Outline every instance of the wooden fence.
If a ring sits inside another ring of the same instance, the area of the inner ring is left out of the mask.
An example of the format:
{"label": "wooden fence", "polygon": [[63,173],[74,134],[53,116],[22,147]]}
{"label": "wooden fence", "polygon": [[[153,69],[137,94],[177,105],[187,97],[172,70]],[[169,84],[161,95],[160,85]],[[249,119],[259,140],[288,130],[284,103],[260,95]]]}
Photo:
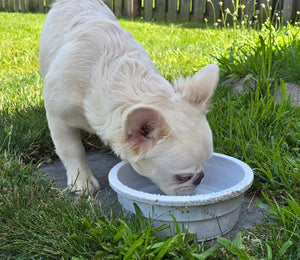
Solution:
{"label": "wooden fence", "polygon": [[[300,0],[105,0],[104,1],[114,12],[118,17],[123,16],[133,19],[137,17],[142,17],[146,20],[150,20],[154,19],[159,21],[178,22],[204,22],[214,23],[217,21],[224,21],[224,17],[227,15],[226,21],[230,23],[234,18],[241,19],[246,17],[248,21],[255,19],[262,21],[265,20],[267,7],[272,7],[272,14],[277,13],[284,22],[300,18]],[[0,11],[13,12],[35,12],[46,13],[50,10],[51,5],[54,0],[0,0]],[[240,4],[236,7],[236,1]]]}

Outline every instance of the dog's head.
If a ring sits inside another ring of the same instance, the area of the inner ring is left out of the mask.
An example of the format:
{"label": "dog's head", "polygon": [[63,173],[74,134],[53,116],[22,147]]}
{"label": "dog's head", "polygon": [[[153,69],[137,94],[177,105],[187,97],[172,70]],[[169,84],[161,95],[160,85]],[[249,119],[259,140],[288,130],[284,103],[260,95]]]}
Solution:
{"label": "dog's head", "polygon": [[174,100],[170,101],[166,100],[166,106],[159,108],[154,108],[150,106],[136,106],[128,113],[124,127],[129,156],[128,159],[132,166],[138,173],[147,177],[159,186],[162,191],[169,195],[188,195],[192,193],[203,177],[202,167],[204,162],[211,156],[213,150],[212,139],[212,134],[208,123],[206,119],[206,115],[209,102],[214,93],[219,77],[219,69],[217,65],[212,64],[203,68],[192,77],[178,79],[174,84],[175,92]]}

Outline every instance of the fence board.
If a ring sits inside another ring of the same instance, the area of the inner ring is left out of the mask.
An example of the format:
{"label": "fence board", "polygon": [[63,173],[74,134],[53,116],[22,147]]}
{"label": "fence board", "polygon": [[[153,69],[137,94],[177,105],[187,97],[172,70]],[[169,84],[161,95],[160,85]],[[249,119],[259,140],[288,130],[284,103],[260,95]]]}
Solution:
{"label": "fence board", "polygon": [[156,3],[155,6],[155,17],[154,15],[155,19],[156,19],[160,21],[165,21],[166,17],[166,10],[167,4],[166,0],[156,0],[155,3]]}
{"label": "fence board", "polygon": [[27,12],[31,11],[29,9],[29,0],[26,0],[26,5],[25,3],[26,9],[25,8],[26,11]]}
{"label": "fence board", "polygon": [[203,22],[205,7],[205,0],[193,0],[193,13],[191,18],[193,22]]}
{"label": "fence board", "polygon": [[9,0],[4,0],[4,11],[7,11],[5,12],[9,11]]}
{"label": "fence board", "polygon": [[294,14],[294,11],[297,11],[293,8],[295,8],[296,4],[294,0],[284,0],[283,7],[283,21],[285,22],[289,21],[293,18]]}
{"label": "fence board", "polygon": [[15,0],[14,3],[14,8],[15,12],[19,12],[19,0]]}
{"label": "fence board", "polygon": [[276,11],[281,12],[283,8],[283,1],[281,0],[275,0],[276,6],[275,4],[276,10]]}
{"label": "fence board", "polygon": [[37,0],[29,0],[29,10],[32,12],[36,12],[38,9],[36,4]]}
{"label": "fence board", "polygon": [[39,12],[39,7],[40,9],[39,1],[41,0],[35,0],[35,7],[34,12]]}
{"label": "fence board", "polygon": [[[232,2],[232,0],[225,0],[223,1],[223,5],[222,7],[225,13],[224,14],[225,18],[223,19],[226,19],[226,24],[233,24],[233,18],[235,11],[235,7]],[[230,13],[226,12],[227,9],[229,9]]]}
{"label": "fence board", "polygon": [[123,14],[123,1],[121,0],[114,0],[114,9],[115,15],[119,17],[120,16]]}
{"label": "fence board", "polygon": [[25,3],[25,1],[20,1],[21,3],[21,12],[24,13],[26,12]]}
{"label": "fence board", "polygon": [[180,9],[179,17],[178,17],[180,22],[188,22],[190,19],[190,7],[191,1],[189,0],[180,0],[179,11]]}
{"label": "fence board", "polygon": [[300,11],[300,1],[296,1],[296,7],[295,8],[296,12],[299,11]]}
{"label": "fence board", "polygon": [[145,0],[144,3],[144,19],[147,20],[151,20],[153,17],[153,0]]}
{"label": "fence board", "polygon": [[48,13],[52,5],[52,0],[46,0],[46,7],[45,12],[47,12]]}
{"label": "fence board", "polygon": [[132,0],[124,0],[123,5],[123,14],[129,18],[131,18],[129,5],[130,3],[128,2]]}
{"label": "fence board", "polygon": [[39,0],[39,11],[40,13],[44,13],[44,0]]}
{"label": "fence board", "polygon": [[11,5],[14,3],[10,1],[12,0],[7,0],[7,9],[8,11],[12,11]]}
{"label": "fence board", "polygon": [[177,20],[177,1],[172,0],[168,0],[168,21],[171,22],[176,22]]}
{"label": "fence board", "polygon": [[112,10],[113,10],[113,0],[103,0],[106,5]]}
{"label": "fence board", "polygon": [[253,14],[254,0],[242,0],[241,3],[241,4],[245,6],[245,7],[242,11],[241,9],[242,16],[245,16],[240,18],[242,19],[247,19],[247,21],[251,21],[253,18]]}
{"label": "fence board", "polygon": [[273,0],[260,0],[259,9],[259,21],[262,23],[264,23],[269,16],[268,11],[269,13],[269,8],[272,7],[273,3]]}
{"label": "fence board", "polygon": [[220,9],[219,0],[212,0],[207,2],[207,10],[208,16],[207,18],[209,23],[215,23],[216,21],[220,16]]}
{"label": "fence board", "polygon": [[140,5],[140,1],[136,0],[125,0],[124,7],[125,14],[128,18],[132,19],[136,18],[139,14]]}

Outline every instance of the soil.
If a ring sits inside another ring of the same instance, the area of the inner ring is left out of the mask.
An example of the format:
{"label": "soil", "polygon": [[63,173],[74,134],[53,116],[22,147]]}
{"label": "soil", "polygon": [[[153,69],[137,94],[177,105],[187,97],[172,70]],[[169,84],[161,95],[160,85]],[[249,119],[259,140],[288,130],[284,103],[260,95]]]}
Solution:
{"label": "soil", "polygon": [[[255,82],[252,78],[248,77],[244,77],[242,78],[225,80],[223,83],[224,86],[232,86],[234,91],[239,94],[243,92],[247,91],[255,86]],[[291,99],[291,103],[295,106],[300,106],[300,87],[299,85],[295,83],[291,83],[287,82],[285,85],[286,96]],[[275,98],[278,103],[282,102],[282,91],[281,87],[277,87],[273,94]]]}

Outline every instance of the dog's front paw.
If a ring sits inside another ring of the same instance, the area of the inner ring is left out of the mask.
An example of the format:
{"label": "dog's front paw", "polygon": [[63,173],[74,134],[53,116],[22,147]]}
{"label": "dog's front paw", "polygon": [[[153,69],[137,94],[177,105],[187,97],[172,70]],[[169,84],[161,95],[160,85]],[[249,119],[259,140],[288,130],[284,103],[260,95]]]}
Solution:
{"label": "dog's front paw", "polygon": [[70,190],[76,192],[76,194],[82,194],[87,191],[91,194],[93,194],[98,190],[100,189],[100,185],[96,178],[93,175],[89,176],[81,176],[80,173],[74,181],[72,178],[68,178],[68,186]]}

